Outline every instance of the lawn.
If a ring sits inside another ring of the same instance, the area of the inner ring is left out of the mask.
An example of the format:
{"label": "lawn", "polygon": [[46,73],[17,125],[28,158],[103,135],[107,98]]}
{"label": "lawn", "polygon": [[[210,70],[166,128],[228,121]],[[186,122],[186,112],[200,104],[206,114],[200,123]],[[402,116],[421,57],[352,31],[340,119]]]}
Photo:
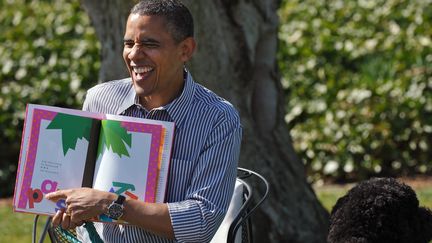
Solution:
{"label": "lawn", "polygon": [[[30,214],[12,213],[11,200],[7,199],[0,199],[0,228],[1,242],[31,242],[32,229],[34,216]],[[329,212],[339,197],[343,196],[354,184],[349,184],[347,185],[329,185],[317,187],[313,187],[319,199],[325,208],[326,208]],[[417,194],[421,205],[432,208],[432,182],[427,181],[421,183],[415,182],[405,182],[409,185],[413,187]],[[45,215],[40,217],[38,227],[38,237],[46,220]],[[50,242],[46,238],[45,242]]]}
{"label": "lawn", "polygon": [[[335,185],[315,186],[314,189],[316,194],[318,198],[325,208],[326,210],[330,212],[335,203],[336,203],[337,199],[346,194],[346,192],[355,184],[346,184],[344,185]],[[421,206],[427,207],[432,209],[432,181],[428,179],[417,179],[415,180],[403,180],[406,184],[411,186],[415,191],[419,200]]]}
{"label": "lawn", "polygon": [[[9,242],[18,243],[23,242],[27,243],[32,242],[32,229],[33,225],[34,215],[29,214],[17,213],[13,213],[11,204],[11,200],[4,201],[4,198],[0,204],[0,235],[1,237],[0,242]],[[46,216],[41,216],[39,220],[38,227],[38,237],[42,229],[46,220]],[[51,242],[47,238],[44,242]]]}

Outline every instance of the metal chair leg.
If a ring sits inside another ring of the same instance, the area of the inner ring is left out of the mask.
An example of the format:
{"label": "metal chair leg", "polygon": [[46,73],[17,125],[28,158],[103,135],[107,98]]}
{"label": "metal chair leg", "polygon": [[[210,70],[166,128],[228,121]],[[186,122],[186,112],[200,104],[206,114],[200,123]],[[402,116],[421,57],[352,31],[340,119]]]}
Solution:
{"label": "metal chair leg", "polygon": [[[38,242],[41,243],[43,243],[45,239],[47,233],[50,227],[51,222],[52,218],[53,217],[48,217]],[[32,242],[35,243],[36,243],[37,235],[37,225],[40,215],[36,215],[34,218],[33,228],[32,237]]]}
{"label": "metal chair leg", "polygon": [[43,243],[49,228],[51,224],[52,217],[48,217],[46,221],[45,225],[42,232],[42,235],[41,235],[39,243]]}

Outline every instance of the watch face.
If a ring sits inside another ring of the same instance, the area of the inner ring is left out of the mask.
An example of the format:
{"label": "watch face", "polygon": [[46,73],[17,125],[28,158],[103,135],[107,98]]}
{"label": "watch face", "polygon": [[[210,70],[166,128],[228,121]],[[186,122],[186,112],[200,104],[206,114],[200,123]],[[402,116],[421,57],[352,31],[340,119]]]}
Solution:
{"label": "watch face", "polygon": [[117,219],[116,220],[122,216],[123,214],[123,206],[119,204],[115,203],[112,203],[108,208],[107,216],[113,219]]}

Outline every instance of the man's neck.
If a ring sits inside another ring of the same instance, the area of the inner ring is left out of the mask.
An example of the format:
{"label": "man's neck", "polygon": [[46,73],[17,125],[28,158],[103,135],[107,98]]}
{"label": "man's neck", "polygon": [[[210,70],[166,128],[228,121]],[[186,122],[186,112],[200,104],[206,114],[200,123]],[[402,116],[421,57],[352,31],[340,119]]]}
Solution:
{"label": "man's neck", "polygon": [[184,88],[185,82],[186,84],[187,73],[185,72],[183,79],[179,82],[175,82],[171,85],[176,85],[177,87],[173,89],[172,88],[172,92],[168,92],[165,94],[152,96],[138,97],[138,101],[145,109],[149,111],[153,109],[165,106],[170,103],[174,100],[181,95]]}

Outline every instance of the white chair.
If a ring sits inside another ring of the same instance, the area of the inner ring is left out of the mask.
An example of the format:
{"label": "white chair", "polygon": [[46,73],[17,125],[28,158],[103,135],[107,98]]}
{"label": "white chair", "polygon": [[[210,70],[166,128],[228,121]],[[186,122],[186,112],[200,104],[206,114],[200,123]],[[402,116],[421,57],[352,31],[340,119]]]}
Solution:
{"label": "white chair", "polygon": [[[240,180],[236,180],[235,186],[232,198],[228,209],[225,217],[223,221],[212,239],[209,243],[219,243],[224,242],[228,239],[228,235],[229,229],[232,223],[235,219],[240,211],[242,205],[244,201],[244,185]],[[242,238],[241,234],[242,228],[239,226],[239,230],[236,232],[234,240],[235,243],[239,243],[242,242]]]}
{"label": "white chair", "polygon": [[[230,243],[253,243],[252,221],[250,216],[264,201],[267,197],[269,192],[269,183],[263,176],[254,171],[243,168],[238,168],[238,173],[233,195],[226,215],[224,219],[212,240],[211,243],[221,243],[225,242]],[[256,196],[255,201],[253,197],[258,190],[256,188],[252,188],[251,183],[247,182],[252,180],[259,181],[264,187],[264,191],[261,196]]]}

